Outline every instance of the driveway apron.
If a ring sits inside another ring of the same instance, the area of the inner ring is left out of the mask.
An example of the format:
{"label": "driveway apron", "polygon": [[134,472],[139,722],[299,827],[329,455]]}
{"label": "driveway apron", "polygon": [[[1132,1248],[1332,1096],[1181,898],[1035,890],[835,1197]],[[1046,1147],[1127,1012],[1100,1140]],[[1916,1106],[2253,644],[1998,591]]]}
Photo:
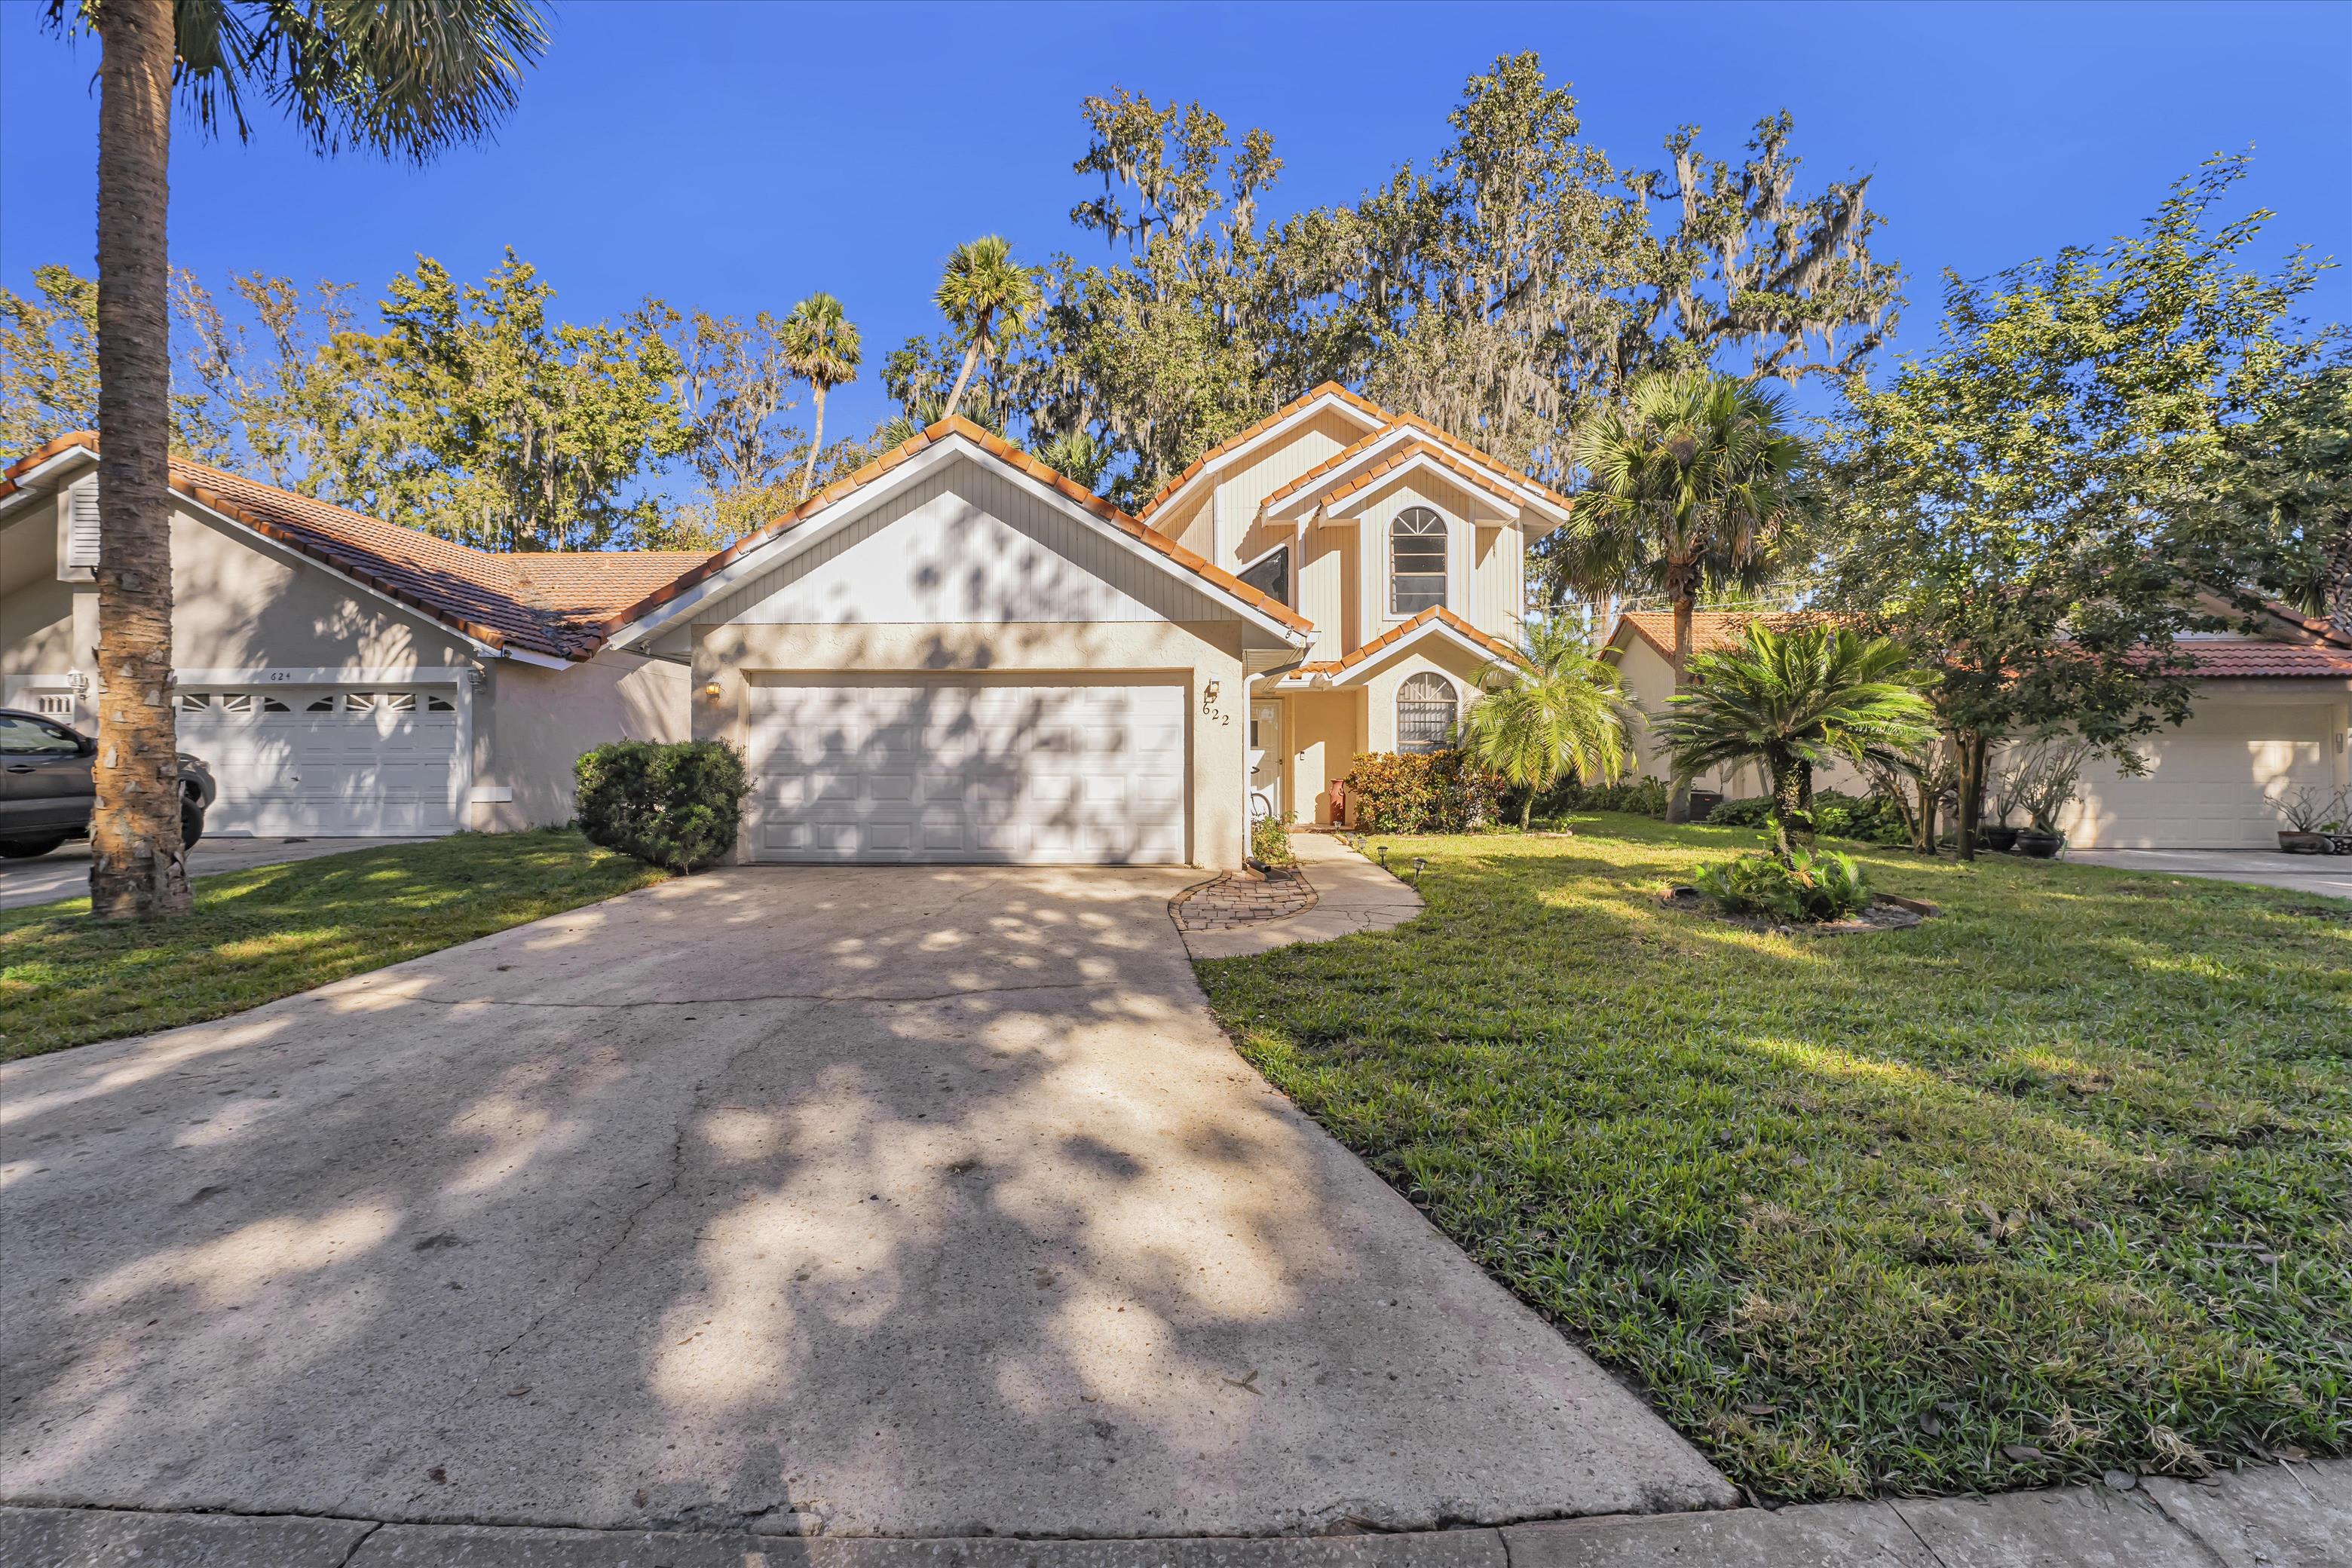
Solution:
{"label": "driveway apron", "polygon": [[13,1064],[0,1077],[0,1501],[337,1515],[406,1521],[901,1535],[1164,1536],[1395,1529],[1727,1505],[1731,1489],[1640,1402],[1499,1287],[1238,1058],[1207,1012],[1164,908],[1185,871],[906,868],[728,870],[671,883],[209,1024]]}

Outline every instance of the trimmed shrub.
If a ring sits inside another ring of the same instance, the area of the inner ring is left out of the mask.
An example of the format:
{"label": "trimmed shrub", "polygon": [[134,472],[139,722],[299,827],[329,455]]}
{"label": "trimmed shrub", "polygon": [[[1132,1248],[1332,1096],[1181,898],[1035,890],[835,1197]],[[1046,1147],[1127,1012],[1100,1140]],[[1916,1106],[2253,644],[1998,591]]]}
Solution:
{"label": "trimmed shrub", "polygon": [[1461,833],[1490,826],[1498,816],[1504,784],[1499,776],[1479,767],[1461,750],[1448,750],[1427,753],[1359,753],[1342,783],[1352,825],[1361,831],[1393,833]]}
{"label": "trimmed shrub", "polygon": [[1728,914],[1764,916],[1789,921],[1822,922],[1843,919],[1868,907],[1874,898],[1863,870],[1850,857],[1831,850],[1811,855],[1800,849],[1790,865],[1769,854],[1746,856],[1704,868],[1696,878],[1697,890]]}
{"label": "trimmed shrub", "polygon": [[[1815,827],[1819,836],[1898,847],[1909,845],[1911,836],[1895,804],[1877,795],[1859,796],[1834,790],[1822,790],[1814,797]],[[1710,826],[1769,827],[1771,800],[1766,796],[1727,800],[1716,807],[1705,820]]]}
{"label": "trimmed shrub", "polygon": [[750,787],[741,756],[732,745],[722,742],[625,742],[599,746],[582,755],[575,764],[578,825],[592,842],[674,871],[696,871],[725,858],[736,846],[741,803]]}
{"label": "trimmed shrub", "polygon": [[1533,813],[1538,818],[1553,819],[1579,811],[1611,811],[1664,818],[1668,803],[1665,783],[1652,777],[1637,777],[1612,784],[1590,786],[1570,778],[1554,785],[1538,797]]}
{"label": "trimmed shrub", "polygon": [[1258,818],[1253,825],[1250,836],[1250,857],[1262,866],[1277,867],[1295,864],[1296,857],[1290,844],[1288,827],[1271,815]]}

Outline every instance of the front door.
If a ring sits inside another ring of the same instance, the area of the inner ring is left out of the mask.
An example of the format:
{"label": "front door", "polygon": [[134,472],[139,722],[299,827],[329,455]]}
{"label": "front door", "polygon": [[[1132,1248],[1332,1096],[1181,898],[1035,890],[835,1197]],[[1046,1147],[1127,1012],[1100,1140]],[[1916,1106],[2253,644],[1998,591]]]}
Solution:
{"label": "front door", "polygon": [[1285,820],[1282,786],[1284,747],[1281,727],[1281,704],[1264,701],[1251,705],[1248,757],[1250,778],[1249,815],[1253,822],[1263,816]]}

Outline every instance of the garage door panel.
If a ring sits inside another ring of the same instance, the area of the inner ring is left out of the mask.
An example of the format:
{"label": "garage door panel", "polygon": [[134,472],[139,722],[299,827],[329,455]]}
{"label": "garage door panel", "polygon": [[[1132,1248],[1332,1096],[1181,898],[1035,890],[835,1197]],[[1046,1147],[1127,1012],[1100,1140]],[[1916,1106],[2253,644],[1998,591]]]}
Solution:
{"label": "garage door panel", "polygon": [[[1175,684],[1115,687],[988,679],[754,685],[750,752],[759,822],[750,836],[755,856],[774,859],[1181,862],[1185,848],[1182,692]],[[819,747],[826,761],[822,771],[804,764]]]}
{"label": "garage door panel", "polygon": [[207,834],[355,836],[440,834],[455,830],[461,734],[455,700],[447,694],[412,689],[270,687],[257,689],[193,689],[178,694],[176,717],[183,748],[207,763],[218,785],[218,796],[207,817]]}

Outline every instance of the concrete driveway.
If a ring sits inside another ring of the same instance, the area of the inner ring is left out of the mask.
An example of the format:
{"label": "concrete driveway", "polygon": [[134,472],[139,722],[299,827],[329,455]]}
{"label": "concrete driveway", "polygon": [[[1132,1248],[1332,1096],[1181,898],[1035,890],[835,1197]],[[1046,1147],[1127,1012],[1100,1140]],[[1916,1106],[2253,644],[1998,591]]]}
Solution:
{"label": "concrete driveway", "polygon": [[924,1535],[1156,1536],[1388,1529],[1728,1504],[1731,1489],[1642,1404],[1500,1289],[1236,1057],[1205,1010],[1163,906],[1186,872],[903,869],[729,871],[677,881],[211,1024],[19,1063],[1,1070],[0,1500],[432,1521]]}
{"label": "concrete driveway", "polygon": [[[190,854],[190,876],[196,877],[391,845],[423,842],[416,838],[224,837],[201,839]],[[85,896],[89,889],[90,850],[87,840],[76,840],[41,856],[23,860],[0,860],[0,909],[25,907]]]}
{"label": "concrete driveway", "polygon": [[2352,900],[2352,858],[2328,856],[2294,856],[2268,851],[2116,849],[2069,851],[2066,858],[2075,863],[2144,873],[2237,881]]}

